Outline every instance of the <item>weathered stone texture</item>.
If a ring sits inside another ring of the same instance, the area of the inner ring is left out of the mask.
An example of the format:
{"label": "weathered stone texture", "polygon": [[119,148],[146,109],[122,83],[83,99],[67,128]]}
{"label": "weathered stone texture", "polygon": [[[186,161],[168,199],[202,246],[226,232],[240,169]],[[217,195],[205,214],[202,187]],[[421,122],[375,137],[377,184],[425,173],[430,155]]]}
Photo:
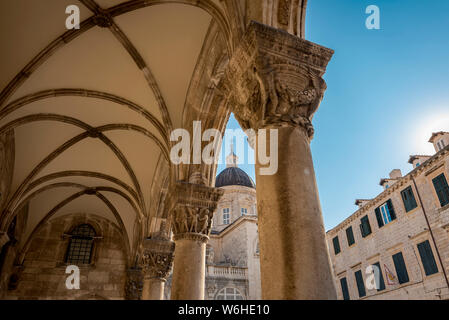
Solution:
{"label": "weathered stone texture", "polygon": [[[351,299],[359,299],[354,272],[361,270],[365,281],[367,276],[365,272],[367,266],[380,262],[384,279],[386,279],[385,266],[396,276],[392,255],[402,251],[410,281],[407,283],[390,285],[386,284],[386,290],[379,292],[375,290],[367,290],[367,296],[361,299],[449,299],[448,283],[443,272],[443,267],[449,275],[449,205],[441,208],[431,179],[442,173],[449,178],[449,152],[447,147],[404,177],[399,179],[376,198],[369,202],[335,228],[327,232],[327,239],[335,276],[338,298],[343,299],[340,282],[341,278],[346,277]],[[431,243],[433,254],[440,272],[426,277],[417,246],[417,244],[427,240]],[[391,198],[398,219],[384,226],[379,228],[374,211],[378,207]],[[407,213],[400,192],[411,185],[418,207]],[[363,239],[359,228],[360,218],[366,215],[369,217],[372,234]],[[345,231],[351,225],[353,230],[356,243],[349,248]],[[335,236],[338,236],[341,249],[340,253],[335,255],[332,241]],[[435,241],[434,245],[423,211],[424,206]],[[423,206],[422,208],[412,177],[415,179]],[[443,266],[440,263],[437,252],[440,254]]]}
{"label": "weathered stone texture", "polygon": [[[50,221],[33,237],[28,251],[25,255],[17,289],[8,291],[6,295],[6,299],[123,299],[125,295],[124,291],[127,274],[127,261],[123,237],[116,226],[103,218],[84,215],[70,215],[56,218]],[[93,254],[90,265],[80,265],[80,290],[68,290],[65,283],[69,274],[65,273],[67,265],[65,258],[69,240],[63,237],[63,233],[69,233],[71,229],[81,223],[89,223],[94,227],[98,236],[103,238],[94,240]]]}

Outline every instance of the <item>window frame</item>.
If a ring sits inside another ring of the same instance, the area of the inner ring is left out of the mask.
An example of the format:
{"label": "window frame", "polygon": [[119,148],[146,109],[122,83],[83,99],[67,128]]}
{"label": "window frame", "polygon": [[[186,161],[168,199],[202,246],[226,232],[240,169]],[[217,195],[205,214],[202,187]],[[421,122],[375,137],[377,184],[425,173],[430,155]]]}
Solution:
{"label": "window frame", "polygon": [[406,213],[408,213],[412,211],[417,208],[418,208],[418,204],[416,200],[412,186],[410,185],[401,191],[401,196]]}
{"label": "window frame", "polygon": [[[433,188],[438,200],[441,207],[446,207],[449,203],[449,185],[446,177],[445,172],[441,172],[441,173],[437,175],[433,178],[432,179]],[[436,180],[441,178],[442,180],[443,185],[441,189],[442,190],[437,189]],[[440,192],[444,194],[441,195]]]}
{"label": "window frame", "polygon": [[[374,271],[374,273],[376,269],[374,267],[378,268],[379,274],[380,283],[377,283],[376,281],[376,286],[379,285],[379,288],[377,288],[377,292],[383,291],[386,290],[385,280],[383,274],[382,268],[380,264],[380,261],[377,262],[370,265],[372,265]],[[375,276],[375,280],[377,280],[377,279]],[[374,275],[376,276],[376,274]]]}
{"label": "window frame", "polygon": [[334,254],[337,255],[341,252],[341,249],[339,241],[338,235],[336,236],[332,239],[334,250]]}
{"label": "window frame", "polygon": [[364,281],[362,272],[360,271],[362,270],[357,270],[359,271],[355,271],[354,274],[356,281],[357,289],[359,296],[359,298],[363,298],[367,295]]}
{"label": "window frame", "polygon": [[397,219],[397,216],[391,199],[389,199],[381,205],[376,208],[375,210],[375,214],[379,229],[391,223]]}
{"label": "window frame", "polygon": [[222,219],[223,217],[222,221],[223,225],[229,225],[230,223],[230,208],[223,208],[223,214]]}
{"label": "window frame", "polygon": [[[215,296],[215,300],[232,301],[241,301],[246,300],[244,295],[238,289],[234,287],[225,287],[221,289],[220,289]],[[226,299],[226,298],[228,294],[227,292],[228,289],[232,289],[234,291],[231,295],[230,293],[229,295],[235,297],[239,296],[243,298],[241,299]],[[221,295],[225,296],[224,297],[224,299],[219,299],[217,298]],[[223,294],[221,293],[224,292]]]}
{"label": "window frame", "polygon": [[[355,244],[355,238],[352,226],[348,226],[350,227],[346,228],[346,235],[348,246],[350,247]],[[352,241],[352,243],[351,244],[350,237]]]}
{"label": "window frame", "polygon": [[341,279],[340,277],[340,286],[342,293],[343,300],[351,300],[350,297],[349,288],[348,284],[347,279],[346,277],[342,277]]}
{"label": "window frame", "polygon": [[[66,250],[64,258],[64,263],[72,265],[83,265],[85,266],[93,264],[94,253],[95,247],[95,237],[97,236],[97,232],[95,228],[91,224],[87,223],[81,223],[72,228],[72,229],[68,235],[70,238]],[[80,252],[87,252],[86,242],[89,242],[89,257],[85,256],[81,259],[73,259],[73,251],[78,248],[79,253],[75,255],[80,258]],[[87,227],[91,233],[86,235],[73,234],[83,227]]]}
{"label": "window frame", "polygon": [[[370,225],[369,217],[370,216],[366,215],[360,219],[360,228],[362,237],[365,238],[372,234],[372,229]],[[366,229],[365,228],[366,225],[368,228],[368,230]],[[366,221],[366,224],[363,223]]]}
{"label": "window frame", "polygon": [[[426,276],[427,277],[431,276],[440,272],[439,269],[438,264],[436,260],[433,248],[429,240],[427,239],[416,244],[416,248],[418,252],[420,259],[421,265],[423,269]],[[426,264],[423,258],[423,254],[422,250],[424,245],[428,246],[424,249],[428,249],[430,253],[430,261],[426,261]],[[428,267],[432,268],[429,271]]]}
{"label": "window frame", "polygon": [[[398,252],[392,255],[393,263],[395,268],[396,274],[398,281],[399,284],[405,284],[410,282],[410,278],[408,273],[407,266],[404,256],[402,252],[403,251],[398,251]],[[398,270],[398,265],[403,265],[403,270]],[[406,276],[406,279],[401,280],[402,276]],[[401,272],[401,273],[398,271],[403,271],[406,273]],[[399,256],[400,258],[401,261],[399,261]],[[396,257],[398,258],[396,260],[395,256]]]}

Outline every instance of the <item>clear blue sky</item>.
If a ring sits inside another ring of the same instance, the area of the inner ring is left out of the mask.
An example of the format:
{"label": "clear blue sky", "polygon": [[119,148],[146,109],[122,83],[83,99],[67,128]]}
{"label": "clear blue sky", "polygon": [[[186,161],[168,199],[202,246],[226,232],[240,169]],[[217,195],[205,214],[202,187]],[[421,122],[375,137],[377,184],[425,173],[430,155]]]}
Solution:
{"label": "clear blue sky", "polygon": [[[412,170],[407,161],[410,154],[434,154],[433,146],[427,142],[433,131],[449,131],[449,0],[424,1],[420,0],[308,0],[306,28],[306,39],[335,50],[335,54],[328,67],[325,77],[328,87],[322,103],[313,121],[317,132],[312,143],[312,150],[326,230],[335,226],[358,209],[354,204],[355,198],[373,198],[383,190],[378,184],[380,179],[387,176],[392,169],[399,168],[405,174]],[[367,5],[376,5],[380,8],[381,30],[368,30],[365,26]],[[250,165],[240,165],[245,170],[254,178],[254,167]],[[231,117],[228,128],[236,128],[239,124]],[[220,165],[219,172],[224,168]]]}

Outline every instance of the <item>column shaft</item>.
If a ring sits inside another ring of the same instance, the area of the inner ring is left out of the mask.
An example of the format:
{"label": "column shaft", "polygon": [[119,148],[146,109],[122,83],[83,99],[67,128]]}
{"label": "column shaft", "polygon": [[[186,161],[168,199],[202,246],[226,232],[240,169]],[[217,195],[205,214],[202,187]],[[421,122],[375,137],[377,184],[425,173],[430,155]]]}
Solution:
{"label": "column shaft", "polygon": [[165,279],[153,278],[145,278],[144,280],[142,292],[142,300],[164,300]]}
{"label": "column shaft", "polygon": [[205,264],[206,242],[199,240],[181,239],[176,241],[175,240],[176,246],[175,253],[173,277],[173,284],[171,294],[171,300],[204,300],[205,272]]}
{"label": "column shaft", "polygon": [[261,267],[263,299],[336,299],[335,291],[328,253],[323,222],[309,143],[309,138],[305,130],[300,127],[286,127],[278,129],[279,141],[279,169],[275,175],[258,175],[261,165],[256,165]]}
{"label": "column shaft", "polygon": [[211,230],[212,218],[218,202],[223,194],[223,190],[209,187],[203,185],[178,182],[172,187],[170,200],[172,225],[174,235],[175,247],[175,253],[173,273],[171,295],[171,300],[204,300],[206,264],[205,258],[206,252],[206,246],[209,236]]}

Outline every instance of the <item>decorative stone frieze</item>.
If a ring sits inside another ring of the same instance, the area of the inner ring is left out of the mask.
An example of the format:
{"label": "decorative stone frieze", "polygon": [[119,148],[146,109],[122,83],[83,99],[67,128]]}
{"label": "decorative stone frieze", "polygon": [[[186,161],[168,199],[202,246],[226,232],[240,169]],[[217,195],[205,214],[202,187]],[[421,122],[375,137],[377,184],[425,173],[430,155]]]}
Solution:
{"label": "decorative stone frieze", "polygon": [[155,278],[165,280],[168,276],[171,270],[173,262],[173,255],[175,247],[175,243],[171,241],[156,239],[147,239],[144,243],[144,247],[143,254],[141,260],[141,266],[145,276],[145,278]]}
{"label": "decorative stone frieze", "polygon": [[207,241],[210,233],[213,214],[216,209],[219,200],[223,194],[222,190],[201,185],[178,182],[171,192],[172,196],[170,200],[172,216],[172,228],[175,240],[182,239],[188,239],[200,241]]}
{"label": "decorative stone frieze", "polygon": [[326,84],[322,77],[329,61],[334,51],[318,45],[292,35],[284,31],[272,28],[252,21],[250,26],[233,56],[226,71],[222,86],[228,97],[230,106],[244,130],[251,128],[255,130],[268,127],[302,126],[307,132],[311,138],[314,132],[311,120],[319,105],[326,89]]}

